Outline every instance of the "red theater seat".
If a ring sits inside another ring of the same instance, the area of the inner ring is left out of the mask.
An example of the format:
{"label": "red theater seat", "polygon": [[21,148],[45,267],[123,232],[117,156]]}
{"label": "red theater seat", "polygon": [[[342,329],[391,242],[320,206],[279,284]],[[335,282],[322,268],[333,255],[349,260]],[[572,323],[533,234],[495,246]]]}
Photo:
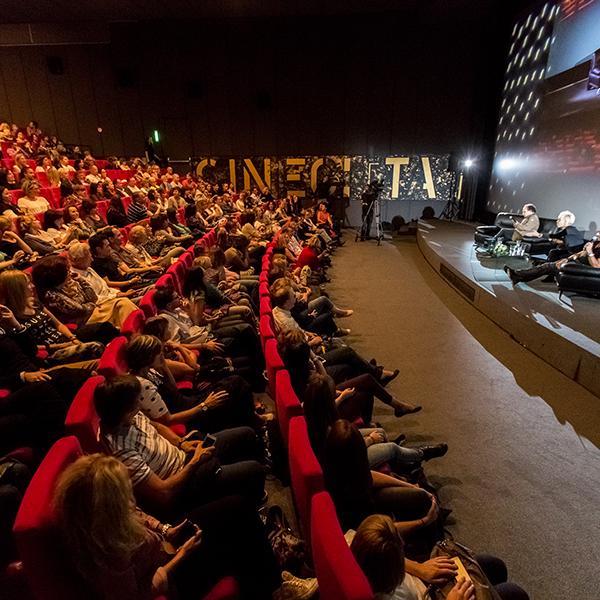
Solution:
{"label": "red theater seat", "polygon": [[125,348],[128,342],[126,336],[119,336],[111,341],[107,346],[103,354],[100,359],[98,367],[98,372],[105,377],[109,378],[129,372],[125,356]]}
{"label": "red theater seat", "polygon": [[143,311],[146,317],[149,318],[157,315],[157,310],[153,300],[155,292],[156,293],[155,289],[151,289],[144,295],[140,301],[139,306]]}
{"label": "red theater seat", "polygon": [[161,276],[156,282],[155,287],[158,288],[170,288],[175,289],[175,279],[172,273],[167,272]]}
{"label": "red theater seat", "polygon": [[260,316],[268,315],[270,316],[272,312],[272,308],[270,300],[270,298],[264,296],[260,298]]}
{"label": "red theater seat", "polygon": [[259,295],[261,298],[264,297],[269,297],[269,287],[267,282],[261,281],[263,282],[259,282]]}
{"label": "red theater seat", "polygon": [[[82,450],[74,435],[58,440],[50,450],[34,475],[25,494],[15,521],[14,532],[20,556],[23,562],[27,580],[33,596],[37,600],[79,600],[96,595],[84,586],[65,558],[65,552],[61,550],[61,542],[56,527],[56,520],[53,508],[53,499],[57,481],[64,470],[82,455]],[[204,600],[239,600],[239,589],[235,580],[229,576],[221,580],[204,598]],[[166,600],[163,595],[155,600]]]}
{"label": "red theater seat", "polygon": [[288,450],[291,484],[298,514],[305,536],[309,539],[311,523],[311,502],[314,495],[325,490],[323,472],[310,444],[305,420],[303,416],[296,416],[289,422],[289,446]]}
{"label": "red theater seat", "polygon": [[261,341],[261,345],[264,353],[266,340],[272,339],[276,338],[273,331],[271,315],[266,314],[261,316],[259,324],[259,332]]}
{"label": "red theater seat", "polygon": [[355,560],[345,539],[338,521],[333,501],[327,492],[322,492],[315,495],[312,500],[311,513],[311,543],[313,560],[319,585],[319,600],[373,600],[373,594],[367,579]]}
{"label": "red theater seat", "polygon": [[93,400],[94,392],[97,386],[104,381],[104,377],[100,376],[95,376],[87,380],[82,386],[76,395],[68,411],[65,422],[65,428],[67,433],[76,437],[85,453],[105,452],[104,446],[100,439],[100,433],[99,418],[95,409]]}
{"label": "red theater seat", "polygon": [[14,532],[20,557],[23,563],[27,580],[34,597],[38,600],[60,599],[65,600],[79,600],[88,596],[60,548],[60,543],[56,530],[55,516],[53,512],[53,497],[56,483],[62,472],[83,453],[76,438],[71,436],[59,440],[51,448],[34,475],[25,494],[15,521]]}
{"label": "red theater seat", "polygon": [[276,398],[275,396],[277,418],[281,431],[282,437],[286,446],[288,445],[289,423],[295,417],[303,415],[303,408],[292,387],[289,372],[285,369],[281,369],[276,374]]}
{"label": "red theater seat", "polygon": [[269,391],[272,398],[276,398],[276,375],[278,371],[284,368],[282,360],[277,349],[277,342],[273,339],[266,341],[264,350],[266,367],[269,385]]}
{"label": "red theater seat", "polygon": [[146,319],[145,315],[143,310],[139,309],[132,312],[125,320],[121,328],[121,333],[129,338],[131,338],[141,333],[144,324]]}

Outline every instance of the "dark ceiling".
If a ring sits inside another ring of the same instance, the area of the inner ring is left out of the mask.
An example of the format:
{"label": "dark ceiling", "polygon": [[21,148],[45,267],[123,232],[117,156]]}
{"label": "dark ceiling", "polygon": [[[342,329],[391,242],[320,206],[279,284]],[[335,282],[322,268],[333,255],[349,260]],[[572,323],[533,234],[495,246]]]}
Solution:
{"label": "dark ceiling", "polygon": [[56,0],[41,2],[17,0],[3,0],[0,23],[37,23],[75,21],[101,21],[106,22],[175,19],[207,19],[304,16],[314,15],[325,16],[384,12],[388,11],[416,13],[422,17],[436,21],[443,19],[477,20],[491,16],[497,11],[514,11],[516,7],[530,3],[525,0],[331,0],[176,0],[157,1],[129,0]]}

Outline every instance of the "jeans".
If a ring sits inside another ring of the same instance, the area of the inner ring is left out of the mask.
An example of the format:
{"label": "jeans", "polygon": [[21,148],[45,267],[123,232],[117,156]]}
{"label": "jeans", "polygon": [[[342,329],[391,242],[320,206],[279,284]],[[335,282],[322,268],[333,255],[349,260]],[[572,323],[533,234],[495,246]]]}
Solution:
{"label": "jeans", "polygon": [[[393,472],[404,472],[408,469],[411,470],[419,466],[423,459],[423,452],[419,449],[403,447],[393,442],[371,444],[367,449],[368,458],[371,469],[376,469],[386,463],[389,463]],[[367,437],[370,433],[376,431],[384,434],[384,429],[374,428],[361,428],[360,431],[363,437]]]}
{"label": "jeans", "polygon": [[[333,317],[333,304],[330,299],[325,296],[321,296],[308,303],[306,308],[301,310],[297,309],[291,311],[294,317],[302,328],[313,333],[320,335],[333,336],[338,329]],[[314,311],[316,315],[310,315]]]}

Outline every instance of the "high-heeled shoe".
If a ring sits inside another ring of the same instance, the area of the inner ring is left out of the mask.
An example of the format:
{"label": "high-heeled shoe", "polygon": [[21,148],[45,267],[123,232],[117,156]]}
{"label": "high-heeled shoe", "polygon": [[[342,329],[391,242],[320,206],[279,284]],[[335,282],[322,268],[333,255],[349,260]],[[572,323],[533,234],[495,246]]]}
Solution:
{"label": "high-heeled shoe", "polygon": [[399,374],[399,369],[395,369],[392,374],[384,376],[382,375],[379,382],[384,387],[396,378]]}

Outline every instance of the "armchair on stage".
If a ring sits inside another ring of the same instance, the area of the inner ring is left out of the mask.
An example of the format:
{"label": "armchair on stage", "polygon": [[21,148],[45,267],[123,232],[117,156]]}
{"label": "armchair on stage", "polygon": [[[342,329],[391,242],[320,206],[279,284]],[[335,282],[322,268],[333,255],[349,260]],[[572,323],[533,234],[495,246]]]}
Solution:
{"label": "armchair on stage", "polygon": [[[514,225],[512,219],[521,219],[522,215],[518,213],[498,213],[495,220],[495,224],[491,226],[479,226],[475,229],[474,238],[476,246],[480,246],[487,247],[495,236],[503,229],[506,230],[505,235],[505,239],[509,241],[512,239],[512,230],[514,230]],[[522,242],[525,252],[532,256],[545,256],[553,247],[547,236],[556,226],[556,219],[539,218],[540,224],[539,231],[543,237],[526,237],[522,238]]]}
{"label": "armchair on stage", "polygon": [[595,268],[575,262],[570,262],[563,265],[556,276],[556,279],[560,293],[567,292],[589,296],[600,297],[600,269]]}

